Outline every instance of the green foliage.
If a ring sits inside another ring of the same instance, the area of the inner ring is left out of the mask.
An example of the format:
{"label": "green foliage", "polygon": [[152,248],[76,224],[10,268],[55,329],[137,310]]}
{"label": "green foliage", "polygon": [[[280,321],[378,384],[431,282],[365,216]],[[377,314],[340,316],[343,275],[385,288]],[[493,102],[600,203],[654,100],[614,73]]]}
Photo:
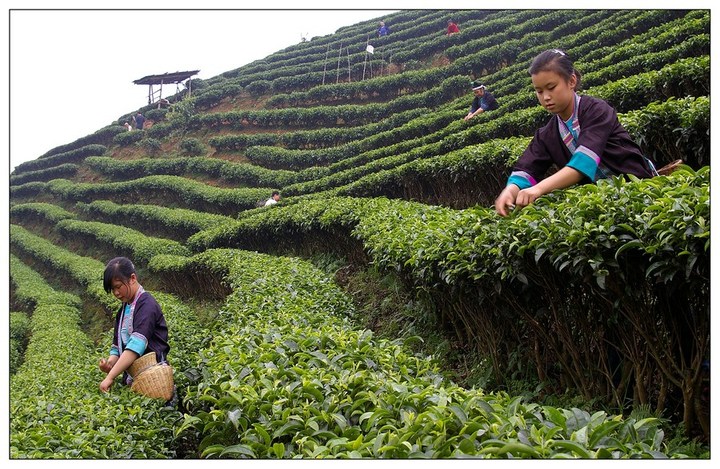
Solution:
{"label": "green foliage", "polygon": [[180,146],[181,149],[191,156],[198,156],[202,155],[206,151],[203,144],[199,140],[195,138],[186,138],[181,141]]}
{"label": "green foliage", "polygon": [[113,139],[113,143],[122,146],[127,146],[139,142],[145,135],[144,130],[134,130],[126,132],[115,135]]}
{"label": "green foliage", "polygon": [[33,258],[36,262],[49,265],[72,278],[85,289],[88,296],[99,302],[110,310],[114,309],[114,301],[107,295],[98,279],[102,277],[105,266],[102,262],[80,256],[58,247],[42,238],[31,233],[19,226],[10,224],[10,241],[12,249],[16,252],[20,252]]}
{"label": "green foliage", "polygon": [[48,181],[57,178],[62,178],[73,177],[76,173],[79,166],[77,164],[69,163],[65,163],[45,169],[34,171],[28,171],[18,175],[10,175],[10,185],[16,185],[23,184],[30,181]]}
{"label": "green foliage", "polygon": [[19,260],[16,256],[11,254],[10,257],[10,279],[11,283],[15,288],[15,306],[28,313],[32,311],[37,304],[47,303],[48,304],[62,304],[74,307],[80,307],[80,299],[76,296],[69,293],[58,291],[49,286],[41,276]]}
{"label": "green foliage", "polygon": [[161,141],[156,138],[148,137],[149,138],[144,138],[138,142],[138,145],[150,154],[153,155],[157,154],[160,150],[162,145]]}
{"label": "green foliage", "polygon": [[146,233],[158,233],[158,236],[184,241],[186,238],[199,231],[230,221],[229,217],[180,208],[174,209],[161,206],[125,204],[121,205],[105,200],[98,200],[88,204],[78,203],[77,207],[79,211],[96,220],[121,225],[125,222]]}
{"label": "green foliage", "polygon": [[171,123],[173,127],[180,128],[185,128],[196,113],[196,98],[186,98],[174,103],[166,115],[167,120]]}
{"label": "green foliage", "polygon": [[34,160],[29,161],[22,163],[16,167],[12,174],[17,175],[30,171],[36,171],[50,168],[67,163],[79,163],[89,156],[95,156],[104,154],[107,150],[106,146],[98,144],[92,144],[62,153],[58,153]]}
{"label": "green foliage", "polygon": [[[11,421],[10,426],[10,457],[16,459],[42,459],[57,458],[70,459],[171,458],[177,456],[184,443],[175,439],[173,431],[183,418],[178,411],[164,406],[164,402],[140,396],[116,383],[110,393],[101,395],[97,386],[103,376],[97,368],[97,361],[106,355],[108,345],[96,350],[79,327],[79,298],[63,293],[57,293],[35,272],[11,256],[11,276],[19,297],[32,298],[26,304],[32,304],[31,335],[24,361],[10,382]],[[175,368],[175,383],[181,391],[187,384],[187,378],[180,370],[188,370],[205,338],[199,328],[192,311],[169,294],[153,293],[161,305],[168,323],[171,351],[171,363]],[[62,259],[66,256],[58,249],[47,261],[65,275]],[[78,257],[79,263],[96,264],[93,259]],[[13,329],[19,338],[20,328],[15,317]],[[101,283],[101,271],[96,273],[95,283]],[[75,280],[84,285],[84,280],[75,275]],[[107,333],[107,345],[112,341]],[[119,305],[114,300],[112,309]]]}
{"label": "green foliage", "polygon": [[39,202],[35,203],[28,203],[15,205],[10,210],[11,219],[25,220],[34,218],[46,220],[53,225],[59,221],[70,218],[76,218],[75,214],[66,210],[61,207],[48,203]]}
{"label": "green foliage", "polygon": [[694,168],[699,168],[709,163],[710,129],[710,97],[690,97],[683,99],[676,99],[672,98],[663,103],[653,103],[646,108],[628,113],[621,122],[634,137],[636,141],[651,158],[661,166],[677,159],[681,159]]}
{"label": "green foliage", "polygon": [[142,194],[143,199],[149,202],[156,201],[167,206],[179,206],[207,212],[225,214],[233,214],[241,210],[254,207],[257,200],[264,198],[272,189],[241,188],[235,189],[225,189],[209,186],[205,184],[180,177],[172,176],[150,176],[126,182],[99,184],[86,183],[76,184],[70,181],[60,179],[51,181],[46,189],[64,199],[79,201],[90,201],[96,199],[111,199],[117,203],[137,202],[137,194]]}
{"label": "green foliage", "polygon": [[28,314],[21,312],[10,312],[9,334],[10,358],[9,370],[11,375],[17,371],[22,362],[24,351],[27,345],[30,320]]}
{"label": "green foliage", "polygon": [[301,261],[238,252],[231,257],[226,250],[208,259],[225,259],[233,291],[219,317],[214,342],[200,353],[199,363],[204,372],[201,381],[189,387],[185,403],[190,411],[176,434],[192,434],[200,443],[198,449],[200,457],[221,458],[440,458],[470,456],[493,458],[587,457],[667,457],[662,451],[663,434],[657,419],[625,420],[599,412],[592,414],[576,409],[567,410],[523,402],[522,398],[461,388],[443,380],[433,361],[411,355],[402,342],[377,339],[368,330],[353,330],[341,315],[350,308],[348,301],[317,272]]}
{"label": "green foliage", "polygon": [[186,247],[175,241],[147,236],[141,232],[130,228],[98,222],[75,220],[63,220],[56,225],[56,229],[61,235],[73,238],[85,239],[90,238],[108,246],[117,253],[142,264],[147,263],[154,255],[163,254],[189,255],[189,251]]}

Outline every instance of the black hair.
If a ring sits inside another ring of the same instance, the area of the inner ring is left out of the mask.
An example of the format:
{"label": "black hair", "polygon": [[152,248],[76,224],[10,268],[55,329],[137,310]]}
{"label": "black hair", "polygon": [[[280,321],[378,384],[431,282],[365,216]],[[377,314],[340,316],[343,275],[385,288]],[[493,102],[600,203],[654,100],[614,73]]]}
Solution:
{"label": "black hair", "polygon": [[132,274],[136,274],[135,268],[132,262],[127,257],[116,257],[109,261],[105,268],[103,282],[104,289],[108,294],[112,289],[112,283],[114,279],[119,279],[124,283],[128,283]]}
{"label": "black hair", "polygon": [[557,49],[549,49],[537,55],[532,62],[528,71],[530,75],[534,75],[542,71],[551,71],[557,73],[567,80],[574,74],[577,80],[576,90],[580,89],[581,74],[574,66],[573,62],[564,51]]}
{"label": "black hair", "polygon": [[277,191],[273,191],[271,195],[272,196],[279,195],[281,194]]}

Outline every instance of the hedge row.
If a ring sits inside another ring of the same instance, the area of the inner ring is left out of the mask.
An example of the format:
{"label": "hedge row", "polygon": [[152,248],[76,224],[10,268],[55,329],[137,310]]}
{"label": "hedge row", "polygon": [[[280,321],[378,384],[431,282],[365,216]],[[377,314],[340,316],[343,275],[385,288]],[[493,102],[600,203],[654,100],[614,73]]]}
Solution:
{"label": "hedge row", "polygon": [[74,240],[90,239],[90,244],[105,246],[116,255],[128,257],[141,264],[146,264],[154,255],[163,254],[189,255],[189,251],[179,242],[167,239],[152,237],[134,229],[122,226],[94,221],[70,220],[61,220],[56,226],[56,231],[61,235]]}
{"label": "hedge row", "polygon": [[50,156],[29,161],[22,163],[16,167],[12,174],[16,176],[29,171],[36,171],[51,168],[66,163],[79,163],[89,156],[95,156],[104,154],[107,150],[106,146],[98,144],[91,144],[76,149],[61,153],[57,153]]}
{"label": "hedge row", "polygon": [[[529,137],[505,139],[494,139],[486,144],[473,145],[435,157],[428,158],[443,151],[440,145],[430,145],[413,153],[378,160],[365,166],[332,175],[316,182],[297,184],[284,189],[285,194],[302,193],[338,188],[337,194],[359,197],[388,196],[435,203],[441,202],[450,206],[465,207],[478,203],[490,205],[504,185],[511,168],[529,141]],[[619,116],[621,121],[634,139],[659,168],[677,159],[681,159],[696,170],[709,162],[709,99],[704,97],[680,99],[671,99],[664,103],[652,103],[645,108]]]}
{"label": "hedge row", "polygon": [[386,105],[376,104],[366,105],[318,106],[312,109],[298,108],[294,109],[229,111],[222,113],[214,113],[200,114],[193,117],[189,124],[189,130],[196,130],[219,125],[225,122],[232,126],[242,125],[260,127],[276,128],[299,127],[307,128],[336,127],[340,119],[352,126],[366,125],[391,115]]}
{"label": "hedge row", "polygon": [[75,214],[59,206],[53,204],[41,202],[35,203],[30,202],[13,206],[10,210],[10,216],[11,222],[16,223],[20,221],[24,221],[33,220],[43,222],[47,221],[50,226],[54,226],[59,221],[70,218],[76,218]]}
{"label": "hedge row", "polygon": [[104,271],[104,264],[91,258],[80,256],[59,247],[39,236],[18,225],[10,224],[10,240],[11,252],[20,253],[31,258],[37,263],[62,273],[72,279],[75,283],[79,284],[90,299],[98,302],[109,311],[114,311],[117,305],[115,300],[104,291],[102,283],[98,281],[100,273]]}
{"label": "hedge row", "polygon": [[200,211],[228,215],[232,215],[242,210],[255,207],[259,200],[266,200],[273,189],[248,188],[228,189],[218,188],[202,183],[175,176],[150,176],[130,181],[104,184],[76,183],[66,180],[54,180],[47,184],[45,190],[66,200],[79,201],[87,201],[107,199],[120,203],[133,203],[140,199],[149,203],[156,201],[162,205],[170,207],[189,208]]}
{"label": "hedge row", "polygon": [[297,172],[286,170],[273,170],[246,163],[236,163],[224,160],[211,158],[195,158],[189,157],[156,159],[145,158],[128,161],[119,160],[108,157],[92,157],[85,161],[87,165],[95,171],[116,180],[125,180],[140,177],[155,175],[171,175],[178,176],[187,175],[208,177],[243,186],[256,187],[281,187],[293,183],[299,177]]}
{"label": "hedge row", "polygon": [[[258,214],[192,236],[187,243],[195,251],[218,247],[239,247],[274,252],[276,239],[303,243],[307,232],[312,243],[323,233],[349,232],[352,228],[375,265],[402,272],[420,289],[431,292],[442,318],[463,339],[491,358],[501,376],[511,356],[521,357],[519,363],[535,364],[537,370],[590,397],[604,396],[622,407],[626,389],[635,391],[638,402],[673,409],[680,404],[688,428],[696,423],[693,413],[702,360],[707,358],[709,334],[708,319],[709,257],[709,169],[695,173],[688,169],[666,177],[627,183],[617,179],[605,184],[584,186],[554,193],[509,219],[499,219],[492,209],[478,208],[458,211],[398,201],[329,199],[308,201]],[[644,369],[624,369],[621,384],[611,381],[617,371],[592,360],[618,354],[625,365],[639,362],[633,345],[639,337],[657,344],[643,354]],[[547,325],[569,334],[575,328],[574,340],[600,350],[600,354],[574,354],[571,342],[544,337]],[[651,389],[668,389],[668,395],[685,389],[685,395],[677,399],[654,394]],[[596,320],[606,324],[620,321],[622,333],[597,327]],[[556,305],[555,316],[550,315],[543,305]],[[542,353],[535,355],[537,345],[542,343]],[[480,297],[482,302],[465,300]],[[517,340],[529,336],[533,341]],[[551,218],[552,223],[537,223]],[[692,319],[694,326],[683,323]]]}
{"label": "hedge row", "polygon": [[11,376],[16,373],[24,358],[25,349],[26,349],[30,331],[30,319],[27,313],[14,311],[10,311],[9,316],[9,371]]}
{"label": "hedge row", "polygon": [[[466,92],[467,80],[466,78],[456,76],[444,80],[441,86],[432,89],[424,93],[414,94],[401,97],[394,100],[386,106],[379,106],[385,108],[388,114],[397,113],[419,108],[433,108],[438,106],[451,99],[456,98]],[[250,145],[271,145],[274,137],[262,134],[257,136],[249,135],[231,135],[219,137],[212,137],[209,141],[210,145],[219,150],[235,150],[242,149]]]}
{"label": "hedge row", "polygon": [[232,220],[225,216],[185,209],[176,209],[153,205],[145,205],[131,204],[121,205],[105,200],[98,200],[90,203],[77,203],[77,211],[87,218],[112,224],[132,226],[146,234],[150,234],[183,242],[194,233]]}
{"label": "hedge row", "polygon": [[10,176],[10,186],[18,185],[32,181],[47,181],[58,178],[68,178],[72,177],[76,174],[79,167],[77,164],[70,163],[66,163],[50,167],[46,169],[34,171],[29,171],[16,175],[14,174]]}
{"label": "hedge row", "polygon": [[[472,456],[490,458],[616,457],[665,457],[657,418],[641,421],[623,420],[600,411],[592,415],[577,409],[568,410],[539,406],[501,392],[489,394],[477,389],[466,390],[444,380],[433,361],[413,355],[404,342],[375,339],[370,331],[353,329],[345,317],[352,308],[348,299],[324,275],[303,261],[228,250],[208,251],[193,259],[156,258],[155,267],[161,276],[166,263],[173,273],[180,269],[205,270],[201,265],[208,262],[213,270],[225,263],[233,291],[218,318],[213,342],[199,353],[199,368],[203,369],[202,379],[188,389],[185,404],[189,410],[178,432],[199,441],[198,456],[209,458],[437,458]],[[588,436],[579,441],[578,433]]]}
{"label": "hedge row", "polygon": [[120,125],[112,124],[101,129],[87,136],[80,138],[69,144],[59,146],[52,149],[39,157],[41,159],[49,158],[58,154],[71,152],[91,145],[100,145],[107,146],[111,144],[112,140],[115,135],[127,131],[124,127]]}
{"label": "hedge row", "polygon": [[[681,97],[705,92],[709,85],[709,59],[701,58],[682,60],[676,64],[667,66],[657,72],[651,72],[610,83],[602,87],[593,88],[587,92],[620,105],[621,111],[648,104],[659,95],[665,95]],[[309,152],[301,150],[288,150],[280,148],[252,147],[247,150],[247,154],[253,162],[266,166],[278,168],[306,167],[310,164],[319,164],[335,161],[339,158],[355,155],[364,148],[369,149],[383,145],[387,146],[386,138],[377,143],[379,136],[364,141],[328,149]],[[517,118],[513,113],[525,107],[536,105],[536,98],[529,92],[504,99],[503,108],[493,113],[491,125],[501,125],[495,122],[503,118],[510,120],[511,124],[501,127],[517,128],[516,122]],[[438,116],[434,119],[429,117],[420,119],[407,124],[408,132],[425,125],[432,131],[434,125],[447,125],[448,120]],[[497,132],[497,137],[494,132],[482,139],[504,137],[501,132]],[[300,166],[291,162],[298,159],[307,161]],[[403,136],[404,141],[416,135],[412,134],[407,137]],[[450,127],[440,135],[449,134]],[[682,86],[691,82],[694,86]],[[541,124],[532,120],[531,124]],[[487,130],[487,125],[481,128]]]}
{"label": "hedge row", "polygon": [[[16,375],[10,378],[10,458],[15,459],[83,459],[170,458],[182,456],[182,443],[175,438],[174,430],[183,417],[177,410],[164,406],[164,402],[143,397],[116,383],[110,393],[102,395],[97,388],[103,374],[96,368],[99,358],[106,356],[112,337],[107,333],[107,343],[97,349],[79,327],[79,298],[72,295],[52,293],[51,289],[38,274],[16,260],[11,271],[11,278],[20,296],[29,304],[34,304],[31,322],[32,336],[26,351],[24,362]],[[191,311],[169,296],[160,294],[158,298],[169,324],[171,349],[175,352],[171,361],[178,370],[187,370],[193,355],[202,342]],[[182,373],[176,372],[175,377],[179,389],[184,389],[186,380]],[[101,284],[102,268],[94,272],[95,282]],[[59,259],[64,256],[59,248],[53,257]],[[61,268],[57,275],[65,275]]]}
{"label": "hedge row", "polygon": [[[301,124],[308,127],[314,127],[319,121],[325,128],[314,130],[297,130],[285,132],[285,125],[282,133],[251,134],[221,137],[217,139],[233,139],[232,148],[239,149],[252,145],[280,145],[287,148],[321,148],[338,145],[353,140],[365,138],[376,133],[391,130],[406,123],[429,110],[425,108],[414,108],[357,126],[345,127],[347,114],[340,109],[331,112],[327,109],[318,109],[318,113],[293,110],[284,114],[298,114],[289,118],[296,121],[296,125]],[[241,112],[204,114],[198,118],[203,128],[218,126],[228,126],[237,130],[242,130],[244,126],[250,125],[247,116]],[[273,122],[274,118],[255,120],[251,121],[256,123],[269,122],[273,126],[281,123],[288,116],[279,116],[278,122]],[[293,127],[292,123],[287,127]]]}

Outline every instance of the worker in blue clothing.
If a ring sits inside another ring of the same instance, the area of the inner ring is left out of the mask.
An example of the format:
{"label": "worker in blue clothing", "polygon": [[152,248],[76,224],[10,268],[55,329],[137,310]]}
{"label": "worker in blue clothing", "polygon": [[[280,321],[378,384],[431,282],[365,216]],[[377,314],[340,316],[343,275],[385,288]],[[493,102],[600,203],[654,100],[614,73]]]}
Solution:
{"label": "worker in blue clothing", "polygon": [[464,118],[466,121],[486,111],[494,110],[498,108],[498,104],[494,96],[488,91],[484,85],[477,82],[472,82],[472,89],[475,97],[472,102],[470,110]]}
{"label": "worker in blue clothing", "polygon": [[381,21],[380,24],[380,26],[377,32],[379,37],[387,36],[389,32],[389,28],[385,25],[385,23]]}
{"label": "worker in blue clothing", "polygon": [[143,126],[145,121],[145,117],[139,112],[135,115],[135,119],[136,129],[141,130],[143,129]]}

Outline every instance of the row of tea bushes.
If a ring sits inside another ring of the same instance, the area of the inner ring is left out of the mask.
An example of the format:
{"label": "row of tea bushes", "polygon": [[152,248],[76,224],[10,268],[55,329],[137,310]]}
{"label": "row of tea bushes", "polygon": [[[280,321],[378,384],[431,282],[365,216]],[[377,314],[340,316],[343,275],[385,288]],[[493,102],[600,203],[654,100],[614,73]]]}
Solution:
{"label": "row of tea bushes", "polygon": [[[467,342],[476,344],[484,355],[492,357],[499,376],[513,354],[519,354],[521,362],[533,363],[540,378],[551,377],[591,398],[601,396],[621,407],[627,399],[681,415],[687,430],[697,426],[702,361],[709,357],[709,167],[694,173],[688,169],[663,177],[628,183],[619,178],[605,184],[589,185],[552,194],[506,219],[498,220],[491,209],[474,208],[456,214],[448,213],[435,223],[427,222],[423,236],[416,236],[421,226],[409,226],[405,219],[419,220],[418,214],[374,214],[362,220],[356,231],[376,264],[403,271],[422,288],[433,286],[433,297],[444,320]],[[578,346],[595,354],[579,353]],[[478,296],[484,301],[466,301]]]}
{"label": "row of tea bushes", "polygon": [[70,202],[101,200],[111,200],[117,203],[135,203],[139,198],[148,203],[156,202],[162,205],[184,208],[224,215],[229,215],[245,209],[254,208],[259,200],[266,200],[273,188],[245,188],[225,189],[177,176],[148,176],[125,182],[105,183],[75,183],[69,180],[58,179],[45,183],[28,183],[17,187],[14,192],[11,188],[11,197],[26,197],[46,193]]}
{"label": "row of tea bushes", "polygon": [[251,164],[239,163],[213,158],[194,158],[190,157],[170,158],[140,158],[129,161],[124,161],[106,157],[91,157],[86,160],[86,164],[93,170],[113,180],[125,180],[154,175],[171,175],[176,176],[191,175],[196,177],[211,178],[217,179],[241,186],[256,187],[281,187],[295,182],[300,175],[296,171],[282,170],[274,170]]}
{"label": "row of tea bushes", "polygon": [[116,301],[105,292],[98,276],[104,269],[104,264],[91,258],[80,256],[64,249],[59,248],[51,242],[31,232],[19,225],[10,224],[10,240],[11,252],[33,259],[34,263],[57,271],[61,271],[75,283],[81,286],[84,294],[93,301],[96,301],[105,307],[108,312],[115,309]]}
{"label": "row of tea bushes", "polygon": [[78,241],[87,241],[91,244],[102,247],[109,252],[130,258],[140,264],[146,264],[154,255],[163,254],[189,255],[190,251],[178,241],[148,236],[142,232],[129,227],[93,221],[73,220],[61,220],[54,228],[60,235]]}
{"label": "row of tea bushes", "polygon": [[18,204],[11,207],[10,212],[10,217],[11,223],[18,224],[25,224],[32,223],[43,224],[51,229],[58,222],[65,219],[72,219],[76,218],[76,214],[56,205],[44,202],[27,202],[29,203]]}
{"label": "row of tea bushes", "polygon": [[[189,237],[188,246],[197,252],[214,247],[238,247],[275,253],[278,247],[301,250],[305,242],[325,251],[354,245],[336,239],[352,232],[375,265],[400,272],[420,290],[433,292],[441,318],[459,337],[493,359],[499,379],[504,379],[503,365],[516,354],[543,376],[549,376],[591,397],[603,396],[623,407],[626,388],[636,392],[637,401],[669,409],[679,405],[688,429],[694,424],[693,409],[700,364],[706,358],[709,336],[708,295],[692,293],[709,291],[709,167],[695,173],[687,167],[671,176],[624,183],[621,177],[609,182],[559,191],[503,220],[493,210],[480,207],[459,211],[407,202],[378,199],[316,199],[257,213]],[[656,345],[643,352],[645,368],[626,368],[620,383],[614,382],[607,362],[595,363],[593,356],[572,352],[577,343],[589,343],[607,357],[614,353],[623,364],[639,364],[635,342],[640,336]],[[595,321],[620,321],[620,330],[598,328]],[[545,337],[547,324],[568,334],[555,339]],[[655,395],[647,383],[654,383],[654,389],[669,388],[668,395]],[[552,317],[542,305],[560,305]],[[484,301],[466,301],[479,295]],[[683,389],[686,395],[671,399]],[[583,323],[590,310],[592,320]],[[684,323],[693,317],[694,326]],[[535,354],[538,345],[544,353]]]}
{"label": "row of tea bushes", "polygon": [[131,226],[147,234],[153,234],[158,237],[172,239],[183,242],[190,236],[205,229],[230,221],[232,219],[225,216],[185,209],[143,204],[128,204],[122,205],[106,200],[99,200],[89,203],[78,202],[76,209],[83,217],[117,225]]}
{"label": "row of tea bushes", "polygon": [[58,178],[69,178],[74,176],[77,172],[79,165],[72,163],[66,163],[35,171],[26,171],[16,175],[12,174],[10,177],[10,185],[18,185],[33,181],[47,181]]}
{"label": "row of tea bushes", "polygon": [[[177,411],[162,407],[163,403],[151,400],[124,389],[114,390],[102,396],[98,388],[102,375],[97,366],[99,358],[104,356],[105,350],[96,350],[89,339],[80,329],[79,297],[53,291],[38,274],[15,260],[11,274],[11,280],[23,302],[36,305],[30,310],[32,334],[24,356],[24,362],[10,381],[10,459],[166,458],[175,456],[175,452],[170,446],[173,441],[173,428],[181,417]],[[99,280],[101,270],[95,273]]]}
{"label": "row of tea bushes", "polygon": [[[466,207],[476,203],[486,204],[491,203],[504,185],[511,168],[529,141],[529,137],[493,138],[493,134],[514,128],[531,118],[538,126],[550,117],[540,107],[493,120],[480,127],[470,127],[436,143],[421,144],[409,151],[401,151],[403,144],[398,144],[390,157],[385,150],[367,152],[349,160],[357,163],[350,169],[336,170],[348,165],[339,163],[329,167],[330,174],[311,181],[296,183],[283,188],[283,193],[288,196],[315,193],[335,189],[336,194],[360,197],[400,197],[432,203],[446,201],[453,206]],[[658,168],[679,158],[695,169],[707,163],[709,156],[709,98],[671,99],[661,104],[653,103],[640,110],[619,115],[621,121],[647,154],[654,160]],[[470,144],[476,141],[484,141],[490,139],[488,143]],[[474,155],[463,161],[457,160],[467,155]],[[429,136],[419,142],[433,139]],[[371,162],[362,162],[367,158],[371,158]]]}
{"label": "row of tea bushes", "polygon": [[75,164],[81,162],[89,156],[95,156],[104,154],[107,150],[106,145],[94,144],[90,144],[76,149],[70,150],[66,152],[58,153],[42,158],[25,162],[17,166],[13,172],[16,176],[28,171],[36,171],[51,168],[63,164]]}
{"label": "row of tea bushes", "polygon": [[9,316],[9,371],[10,375],[15,374],[22,362],[30,330],[30,320],[28,315],[24,312],[10,311]]}
{"label": "row of tea bushes", "polygon": [[349,299],[320,272],[303,261],[232,250],[210,250],[188,260],[165,255],[153,261],[155,271],[161,276],[166,272],[219,272],[225,265],[226,278],[233,291],[219,315],[212,344],[200,351],[198,367],[204,372],[197,383],[189,386],[185,401],[188,411],[178,433],[199,441],[198,456],[212,458],[438,458],[470,456],[485,458],[588,458],[665,457],[659,419],[633,420],[596,412],[540,406],[506,394],[463,389],[445,380],[432,360],[413,355],[402,341],[377,340],[370,331],[353,329],[346,316],[352,312]]}

